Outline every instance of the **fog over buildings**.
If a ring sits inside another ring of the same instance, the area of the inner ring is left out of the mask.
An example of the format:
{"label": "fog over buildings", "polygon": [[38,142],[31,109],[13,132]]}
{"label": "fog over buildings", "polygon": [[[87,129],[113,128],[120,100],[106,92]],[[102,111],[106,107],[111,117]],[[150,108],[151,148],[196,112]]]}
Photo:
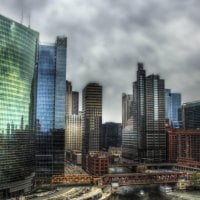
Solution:
{"label": "fog over buildings", "polygon": [[[32,28],[40,32],[40,41],[47,42],[53,41],[57,35],[68,35],[67,80],[72,81],[74,90],[81,92],[82,88],[89,82],[99,82],[103,87],[104,94],[103,105],[103,121],[112,121],[121,122],[121,97],[123,92],[128,93],[132,93],[132,82],[136,79],[135,74],[138,61],[144,62],[147,74],[156,73],[160,74],[165,81],[166,88],[170,88],[175,92],[182,93],[182,101],[185,102],[200,99],[199,93],[200,75],[200,59],[199,55],[200,49],[200,12],[199,14],[200,1],[196,0],[168,0],[164,1],[154,0],[137,0],[133,1],[115,0],[52,0],[23,0],[0,0],[0,13],[19,22],[28,25],[28,16],[30,12],[30,24]],[[23,21],[22,18],[22,6],[23,8]]]}

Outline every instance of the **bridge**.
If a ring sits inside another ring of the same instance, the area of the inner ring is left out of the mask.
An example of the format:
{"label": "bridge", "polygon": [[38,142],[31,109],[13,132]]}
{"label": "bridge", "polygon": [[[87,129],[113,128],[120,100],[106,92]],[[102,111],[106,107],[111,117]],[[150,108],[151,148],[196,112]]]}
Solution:
{"label": "bridge", "polygon": [[128,185],[135,185],[156,184],[162,184],[177,183],[178,179],[183,178],[187,180],[188,180],[188,178],[191,173],[187,172],[179,172],[174,171],[172,172],[165,172],[145,173],[137,173],[117,174],[107,174],[101,177],[97,177],[85,174],[70,174],[62,176],[62,175],[53,176],[51,182],[53,184],[73,185],[92,184],[97,184],[100,182],[99,181],[104,185],[110,184],[114,182],[118,182],[119,186]]}
{"label": "bridge", "polygon": [[116,182],[120,185],[118,186],[129,185],[136,185],[155,184],[162,184],[177,183],[178,179],[183,178],[187,180],[188,178],[189,173],[185,172],[160,172],[156,173],[137,173],[119,174],[108,174],[103,176],[102,179],[104,185],[109,184],[111,184],[112,182]]}
{"label": "bridge", "polygon": [[176,163],[119,163],[115,164],[110,164],[109,168],[118,167],[137,167],[142,165],[148,167],[172,167],[176,166]]}
{"label": "bridge", "polygon": [[51,180],[51,183],[54,184],[59,184],[74,185],[87,184],[91,184],[93,183],[95,179],[94,177],[87,174],[66,174],[64,175],[54,175]]}

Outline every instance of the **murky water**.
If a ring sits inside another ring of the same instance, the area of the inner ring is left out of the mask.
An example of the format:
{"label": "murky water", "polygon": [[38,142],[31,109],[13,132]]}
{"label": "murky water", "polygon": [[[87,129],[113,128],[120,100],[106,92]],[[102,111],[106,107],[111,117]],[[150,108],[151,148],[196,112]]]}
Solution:
{"label": "murky water", "polygon": [[173,196],[161,193],[158,188],[158,186],[139,187],[135,186],[128,186],[124,187],[120,187],[117,193],[111,196],[109,200],[200,200],[200,191],[188,192],[173,192],[174,195]]}

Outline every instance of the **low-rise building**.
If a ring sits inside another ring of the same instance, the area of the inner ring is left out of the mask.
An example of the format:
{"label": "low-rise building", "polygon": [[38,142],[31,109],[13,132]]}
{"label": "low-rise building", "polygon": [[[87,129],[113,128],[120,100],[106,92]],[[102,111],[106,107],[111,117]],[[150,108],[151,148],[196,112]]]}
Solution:
{"label": "low-rise building", "polygon": [[122,157],[122,148],[120,147],[109,147],[108,152],[109,157],[110,159],[110,163],[119,163],[121,161]]}
{"label": "low-rise building", "polygon": [[91,151],[86,157],[86,168],[87,172],[91,174],[92,175],[99,176],[103,176],[104,174],[108,174],[109,168],[109,157],[107,153],[105,152],[96,152],[92,153]]}

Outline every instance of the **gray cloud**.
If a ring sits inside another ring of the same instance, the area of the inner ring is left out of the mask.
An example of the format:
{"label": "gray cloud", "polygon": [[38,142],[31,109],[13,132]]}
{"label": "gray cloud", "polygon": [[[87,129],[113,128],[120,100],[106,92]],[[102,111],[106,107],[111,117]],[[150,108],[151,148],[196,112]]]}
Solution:
{"label": "gray cloud", "polygon": [[[104,110],[103,121],[121,121],[121,92],[132,93],[131,83],[136,79],[137,61],[144,61],[146,68],[148,74],[157,73],[165,80],[166,87],[183,94],[183,102],[200,99],[199,91],[200,75],[199,65],[200,65],[199,55],[200,49],[200,29],[199,25],[200,17],[199,11],[200,3],[198,0],[168,0],[164,1],[156,0],[136,0],[132,1],[116,0],[56,0],[24,0],[24,13],[31,11],[31,26],[40,32],[41,41],[54,42],[56,35],[64,34],[68,36],[68,55],[67,78],[73,81],[74,89],[81,91],[84,86],[90,81],[96,81],[102,84],[104,88]],[[1,5],[0,10],[2,14],[20,21],[22,0],[0,0]],[[23,20],[27,21],[26,13]]]}

